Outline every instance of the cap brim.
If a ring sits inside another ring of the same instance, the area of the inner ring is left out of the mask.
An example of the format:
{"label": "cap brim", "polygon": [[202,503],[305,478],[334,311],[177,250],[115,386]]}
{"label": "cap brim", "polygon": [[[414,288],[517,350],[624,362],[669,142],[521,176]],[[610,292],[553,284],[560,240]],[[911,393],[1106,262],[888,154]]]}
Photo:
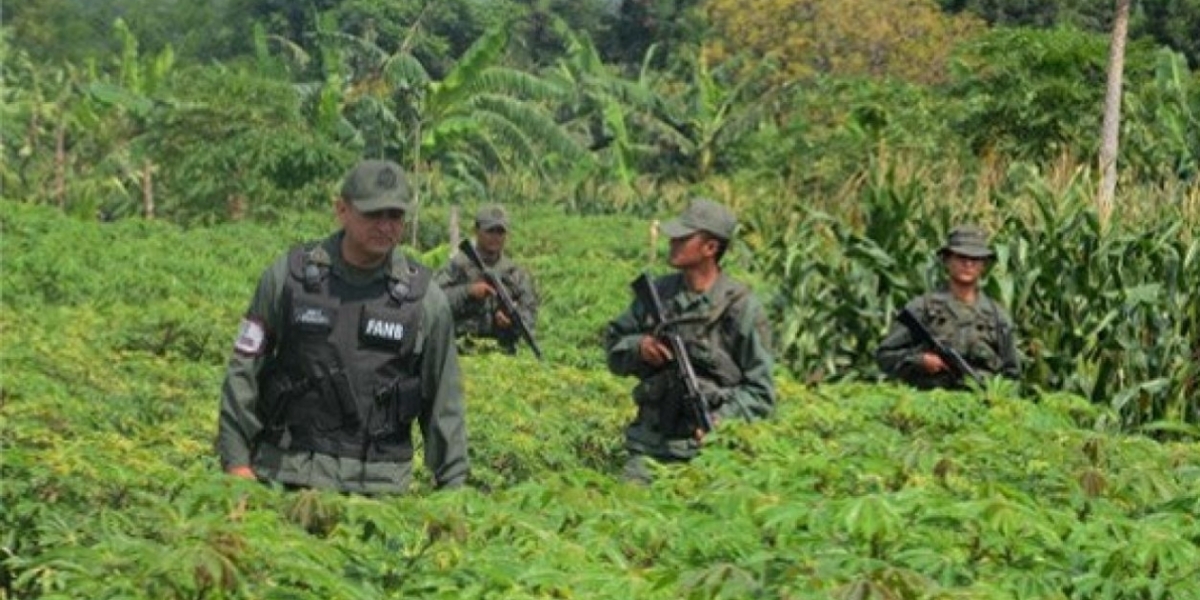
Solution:
{"label": "cap brim", "polygon": [[684,224],[678,219],[673,219],[663,223],[660,227],[660,231],[669,238],[680,238],[689,236],[699,230]]}
{"label": "cap brim", "polygon": [[970,258],[983,259],[990,259],[995,258],[995,253],[990,250],[981,250],[977,248],[969,247],[964,247],[944,246],[939,250],[939,254],[943,255],[949,253]]}
{"label": "cap brim", "polygon": [[499,221],[483,221],[481,222],[477,222],[477,227],[481,230],[487,230],[499,228],[507,232],[509,230],[509,226],[507,223]]}
{"label": "cap brim", "polygon": [[353,202],[354,207],[359,211],[365,213],[374,212],[382,210],[397,209],[407,213],[409,210],[409,204],[400,199],[393,197],[382,197],[366,200],[358,200]]}

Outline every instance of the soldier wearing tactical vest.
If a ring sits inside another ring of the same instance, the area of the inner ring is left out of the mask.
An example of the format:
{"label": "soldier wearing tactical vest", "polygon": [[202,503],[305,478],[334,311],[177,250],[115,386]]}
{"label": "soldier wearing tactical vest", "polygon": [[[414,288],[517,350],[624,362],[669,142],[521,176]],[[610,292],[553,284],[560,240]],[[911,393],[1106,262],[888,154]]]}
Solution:
{"label": "soldier wearing tactical vest", "polygon": [[[948,275],[946,286],[910,301],[906,307],[935,339],[961,356],[972,370],[981,377],[999,375],[1014,379],[1019,378],[1019,366],[1012,321],[1002,307],[980,290],[980,281],[988,265],[995,257],[982,230],[971,225],[953,228],[945,245],[937,251]],[[957,389],[967,386],[964,375],[934,349],[921,342],[908,327],[896,321],[876,352],[877,364],[886,375],[922,389],[939,388]]]}
{"label": "soldier wearing tactical vest", "polygon": [[[661,230],[670,240],[669,263],[677,272],[655,279],[653,284],[663,304],[667,326],[681,338],[700,388],[701,396],[715,423],[728,419],[757,420],[773,414],[775,403],[769,328],[762,305],[748,287],[723,273],[720,263],[736,227],[736,219],[728,208],[706,198],[692,200],[682,215],[663,224]],[[623,474],[627,481],[644,482],[651,480],[649,461],[664,463],[687,461],[697,455],[705,433],[692,412],[684,408],[685,382],[671,366],[676,357],[650,325],[647,308],[636,298],[630,307],[608,325],[605,342],[609,370],[615,374],[636,376],[639,380],[632,393],[638,410],[625,432],[628,457]]]}
{"label": "soldier wearing tactical vest", "polygon": [[461,382],[450,307],[441,289],[431,283],[431,271],[396,249],[410,205],[410,191],[401,167],[389,161],[365,160],[347,174],[334,208],[342,228],[324,240],[294,247],[264,272],[240,327],[223,386],[217,442],[223,469],[231,475],[280,483],[288,487],[313,487],[368,494],[402,493],[412,481],[413,423],[421,429],[425,463],[439,488],[462,486],[468,474],[467,446]]}
{"label": "soldier wearing tactical vest", "polygon": [[[435,276],[435,281],[446,293],[454,315],[457,335],[464,345],[464,352],[479,338],[495,339],[501,350],[510,354],[515,353],[520,337],[510,316],[506,314],[497,298],[498,293],[485,278],[481,270],[460,251]],[[481,207],[477,212],[474,224],[475,241],[474,246],[482,262],[499,280],[506,289],[530,334],[534,336],[539,301],[536,292],[534,282],[528,271],[514,263],[505,252],[510,226],[508,214],[502,206],[493,204]]]}

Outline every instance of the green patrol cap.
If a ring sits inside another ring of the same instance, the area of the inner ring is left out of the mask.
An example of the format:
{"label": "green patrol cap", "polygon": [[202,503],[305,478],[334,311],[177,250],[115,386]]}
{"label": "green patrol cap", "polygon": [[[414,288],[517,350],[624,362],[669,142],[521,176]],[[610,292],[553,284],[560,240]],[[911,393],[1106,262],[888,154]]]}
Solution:
{"label": "green patrol cap", "polygon": [[509,219],[506,211],[501,205],[495,204],[490,204],[482,207],[478,210],[475,219],[476,227],[481,230],[486,230],[498,227],[507,231],[509,227]]}
{"label": "green patrol cap", "polygon": [[665,222],[661,227],[661,231],[670,238],[680,238],[689,236],[698,231],[703,230],[723,240],[730,240],[737,225],[736,218],[728,208],[710,199],[700,197],[692,199],[683,213],[678,217]]}
{"label": "green patrol cap", "polygon": [[410,208],[411,194],[407,179],[402,170],[396,163],[384,160],[363,160],[346,175],[342,185],[340,194],[343,200],[350,202],[359,212],[368,213],[388,209],[398,209],[407,213]]}
{"label": "green patrol cap", "polygon": [[990,259],[995,257],[994,252],[989,248],[987,234],[981,229],[974,226],[967,225],[953,227],[944,246],[939,249],[939,255],[944,255],[948,253],[974,258]]}

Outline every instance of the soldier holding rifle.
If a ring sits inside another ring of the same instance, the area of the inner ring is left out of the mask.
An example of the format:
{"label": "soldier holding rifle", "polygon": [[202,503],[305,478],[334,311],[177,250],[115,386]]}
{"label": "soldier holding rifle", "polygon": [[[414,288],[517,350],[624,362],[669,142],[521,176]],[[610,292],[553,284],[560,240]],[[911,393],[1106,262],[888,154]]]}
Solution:
{"label": "soldier holding rifle", "polygon": [[464,241],[456,255],[437,273],[435,280],[448,296],[455,320],[457,337],[470,349],[478,338],[494,338],[504,352],[512,354],[523,339],[540,360],[541,352],[534,337],[539,302],[533,280],[527,271],[512,262],[504,252],[510,227],[508,214],[502,206],[493,204],[480,207],[475,219],[475,242]]}
{"label": "soldier holding rifle", "polygon": [[636,418],[627,426],[625,447],[629,455],[624,472],[625,479],[642,482],[651,480],[649,462],[685,462],[698,454],[701,442],[712,426],[727,418],[760,419],[774,413],[775,400],[768,326],[763,307],[748,287],[724,274],[720,265],[736,226],[736,218],[726,207],[705,198],[693,199],[682,215],[663,224],[662,230],[670,239],[669,263],[677,272],[650,281],[644,276],[634,283],[635,299],[628,309],[608,324],[605,343],[609,368],[614,374],[636,376],[639,380],[632,393],[637,406]]}
{"label": "soldier holding rifle", "polygon": [[1019,364],[1015,345],[1012,321],[1001,306],[981,291],[980,280],[988,265],[995,257],[982,230],[972,226],[960,226],[952,230],[945,245],[938,252],[948,275],[946,286],[910,301],[898,316],[876,353],[877,361],[883,373],[922,389],[939,388],[965,388],[971,380],[980,384],[985,377],[997,375],[1015,379],[1019,376]]}

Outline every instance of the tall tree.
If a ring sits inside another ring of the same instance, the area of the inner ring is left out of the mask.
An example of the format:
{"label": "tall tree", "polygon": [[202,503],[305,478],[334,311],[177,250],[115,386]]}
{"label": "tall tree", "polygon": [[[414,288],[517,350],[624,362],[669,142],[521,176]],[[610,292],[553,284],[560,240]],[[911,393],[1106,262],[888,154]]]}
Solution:
{"label": "tall tree", "polygon": [[1116,0],[1116,9],[1110,46],[1108,69],[1099,158],[1102,177],[1098,201],[1098,206],[1101,223],[1106,224],[1111,213],[1117,182],[1117,163],[1119,136],[1122,81],[1124,66],[1125,50],[1130,8],[1130,0]]}

